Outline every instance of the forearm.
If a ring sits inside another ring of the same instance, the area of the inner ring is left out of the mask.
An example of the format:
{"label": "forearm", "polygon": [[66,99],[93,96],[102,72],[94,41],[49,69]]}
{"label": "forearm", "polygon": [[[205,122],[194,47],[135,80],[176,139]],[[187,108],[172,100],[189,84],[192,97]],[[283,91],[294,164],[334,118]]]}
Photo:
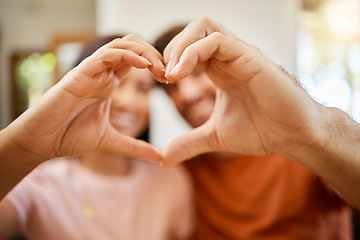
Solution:
{"label": "forearm", "polygon": [[317,131],[320,136],[319,141],[314,142],[313,144],[293,153],[292,159],[307,167],[327,181],[345,197],[349,202],[357,207],[360,207],[360,188],[356,185],[360,183],[360,125],[353,120],[345,113],[337,109],[322,107],[324,117],[321,122],[323,127]]}
{"label": "forearm", "polygon": [[30,172],[44,160],[39,156],[27,151],[14,143],[9,135],[9,129],[4,129],[0,131],[0,200],[19,182]]}

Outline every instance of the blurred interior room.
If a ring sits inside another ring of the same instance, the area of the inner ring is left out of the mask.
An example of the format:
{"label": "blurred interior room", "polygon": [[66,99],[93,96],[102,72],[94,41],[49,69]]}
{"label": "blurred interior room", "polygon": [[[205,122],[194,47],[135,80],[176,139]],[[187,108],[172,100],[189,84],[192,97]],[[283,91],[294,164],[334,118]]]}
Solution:
{"label": "blurred interior room", "polygon": [[[185,23],[203,16],[207,16],[223,24],[238,36],[260,47],[266,54],[300,79],[306,89],[319,101],[330,106],[334,106],[346,111],[356,119],[360,119],[360,59],[360,12],[359,0],[298,0],[294,1],[276,0],[272,1],[260,0],[253,1],[245,0],[240,1],[228,0],[224,3],[216,1],[194,1],[187,0],[179,2],[151,1],[79,0],[75,1],[19,0],[0,0],[0,7],[0,62],[1,66],[0,85],[1,89],[0,128],[4,127],[28,107],[51,86],[59,80],[72,66],[83,44],[96,35],[119,33],[125,34],[133,33],[151,43],[163,29],[177,23]],[[170,139],[188,129],[187,125],[178,117],[166,95],[157,89],[153,95],[153,110],[156,116],[171,112],[153,122],[158,133],[152,136],[153,143],[161,146]],[[157,125],[163,127],[158,130]]]}
{"label": "blurred interior room", "polygon": [[[179,23],[187,23],[202,16],[207,16],[223,24],[237,36],[260,47],[267,55],[297,77],[308,92],[319,102],[342,109],[360,121],[360,0],[228,0],[220,1],[212,0],[184,1],[138,0],[131,1],[123,0],[63,0],[59,1],[39,0],[0,0],[0,129],[5,127],[39,98],[43,93],[64,76],[74,63],[83,45],[96,35],[132,33],[151,43],[166,27]],[[190,128],[178,115],[170,101],[162,89],[155,89],[152,95],[152,128],[151,140],[153,144],[161,147],[174,137]]]}
{"label": "blurred interior room", "polygon": [[[4,127],[30,105],[53,84],[57,82],[69,70],[83,45],[95,35],[100,35],[118,33],[125,34],[132,33],[147,41],[152,42],[163,29],[174,24],[187,23],[202,16],[207,16],[223,24],[240,37],[262,48],[264,52],[292,73],[296,73],[296,42],[297,20],[301,7],[301,3],[297,1],[274,0],[270,2],[265,0],[247,1],[241,1],[229,0],[224,4],[217,1],[198,1],[194,2],[189,0],[178,2],[153,1],[83,0],[72,1],[68,0],[62,1],[32,0],[28,1],[16,0],[0,0],[1,41],[1,82],[1,110],[0,127]],[[161,146],[175,136],[188,129],[186,123],[178,117],[166,95],[160,90],[156,90],[152,97],[154,116],[163,116],[154,121],[152,127],[158,129],[151,136],[153,144]]]}

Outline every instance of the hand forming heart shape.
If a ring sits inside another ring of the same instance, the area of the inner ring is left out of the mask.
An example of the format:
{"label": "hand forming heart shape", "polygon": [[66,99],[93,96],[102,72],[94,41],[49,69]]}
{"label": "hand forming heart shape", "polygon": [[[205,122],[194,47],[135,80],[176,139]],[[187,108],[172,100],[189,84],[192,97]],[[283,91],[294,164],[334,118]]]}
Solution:
{"label": "hand forming heart shape", "polygon": [[[314,141],[313,130],[307,128],[308,114],[316,114],[311,99],[293,80],[288,81],[289,76],[281,70],[257,48],[237,38],[222,26],[205,17],[188,25],[183,32],[173,39],[164,51],[164,58],[149,44],[131,35],[114,41],[102,47],[65,76],[62,80],[44,95],[41,101],[12,124],[16,129],[16,136],[9,136],[17,145],[38,156],[43,160],[58,156],[77,155],[98,149],[107,150],[133,157],[138,157],[156,161],[164,161],[166,167],[205,152],[228,151],[249,155],[261,155],[270,153],[287,154],[290,150]],[[119,82],[111,75],[124,75],[132,66],[139,68],[149,68],[155,79],[161,82],[168,81],[172,83],[188,76],[198,66],[204,71],[217,87],[216,103],[213,114],[205,124],[175,139],[160,153],[149,144],[118,133],[109,123],[109,96]],[[299,104],[299,98],[309,102],[304,109],[304,104]],[[16,138],[21,135],[21,140]]]}
{"label": "hand forming heart shape", "polygon": [[256,155],[275,154],[292,157],[291,152],[303,146],[310,146],[319,136],[314,135],[316,131],[309,123],[310,118],[320,119],[317,112],[318,105],[299,85],[295,79],[265,56],[257,47],[239,39],[222,26],[206,18],[203,18],[190,24],[168,44],[164,52],[164,61],[167,65],[166,78],[171,82],[178,81],[190,75],[196,67],[200,67],[208,76],[217,87],[216,101],[214,110],[209,120],[201,126],[173,140],[163,152],[165,164],[169,166],[203,153],[217,151],[229,151],[246,155]]}
{"label": "hand forming heart shape", "polygon": [[[43,96],[39,101],[1,132],[0,144],[1,166],[11,166],[0,169],[8,169],[13,177],[2,190],[2,196],[26,174],[40,163],[48,159],[60,156],[79,155],[94,150],[106,150],[125,155],[163,162],[165,166],[170,166],[205,152],[228,151],[246,155],[276,154],[290,158],[308,167],[331,182],[353,200],[358,196],[350,186],[358,177],[352,159],[356,155],[353,146],[357,146],[357,141],[349,129],[357,129],[358,125],[351,121],[343,112],[328,108],[314,101],[302,88],[294,78],[268,58],[256,47],[236,37],[225,28],[207,18],[202,18],[191,23],[169,43],[164,52],[164,57],[152,46],[131,35],[105,45],[72,70]],[[197,67],[203,70],[216,87],[216,101],[212,115],[206,123],[175,139],[160,153],[148,143],[121,134],[114,129],[109,122],[110,96],[120,80],[112,76],[123,76],[131,67],[148,68],[157,81],[174,83],[188,77]],[[336,173],[340,164],[344,172],[339,178]],[[323,167],[325,161],[328,168]],[[27,168],[22,169],[19,165]]]}

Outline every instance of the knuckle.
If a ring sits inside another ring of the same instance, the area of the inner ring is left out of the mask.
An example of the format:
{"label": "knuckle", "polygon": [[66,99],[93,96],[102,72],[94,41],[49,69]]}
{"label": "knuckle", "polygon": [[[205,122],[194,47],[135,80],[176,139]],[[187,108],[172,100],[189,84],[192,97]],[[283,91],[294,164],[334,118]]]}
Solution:
{"label": "knuckle", "polygon": [[211,39],[211,41],[220,43],[228,40],[228,38],[226,36],[219,32],[214,32],[207,36],[208,39]]}
{"label": "knuckle", "polygon": [[102,57],[105,55],[106,55],[107,51],[107,48],[103,47],[98,50],[98,55]]}
{"label": "knuckle", "polygon": [[125,40],[131,40],[129,41],[133,40],[137,40],[139,38],[135,35],[133,34],[129,34],[124,37],[122,38]]}
{"label": "knuckle", "polygon": [[95,56],[103,57],[106,51],[106,48],[105,47],[101,47],[95,51],[92,55]]}
{"label": "knuckle", "polygon": [[116,38],[111,41],[111,45],[116,45],[120,44],[123,40],[120,38]]}
{"label": "knuckle", "polygon": [[220,40],[224,38],[224,35],[222,33],[218,32],[214,32],[210,34],[209,37],[211,37],[215,39],[216,40]]}
{"label": "knuckle", "polygon": [[199,23],[207,25],[208,24],[212,22],[212,20],[208,17],[206,16],[204,16],[199,19]]}

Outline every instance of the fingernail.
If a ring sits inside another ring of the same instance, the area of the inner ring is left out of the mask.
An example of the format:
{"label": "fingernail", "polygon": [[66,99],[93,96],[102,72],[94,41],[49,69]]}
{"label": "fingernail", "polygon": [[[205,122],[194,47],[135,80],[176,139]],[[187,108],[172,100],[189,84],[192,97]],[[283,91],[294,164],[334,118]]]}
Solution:
{"label": "fingernail", "polygon": [[166,67],[165,76],[166,77],[169,75],[172,67],[172,61],[171,58]]}
{"label": "fingernail", "polygon": [[166,70],[166,69],[163,63],[160,59],[157,59],[158,63],[161,65],[161,69],[165,74]]}
{"label": "fingernail", "polygon": [[170,74],[171,75],[172,75],[176,73],[177,73],[177,72],[179,68],[180,63],[179,65],[179,63],[181,62],[178,62],[173,69]]}
{"label": "fingernail", "polygon": [[150,67],[151,66],[153,65],[148,59],[147,62]]}

